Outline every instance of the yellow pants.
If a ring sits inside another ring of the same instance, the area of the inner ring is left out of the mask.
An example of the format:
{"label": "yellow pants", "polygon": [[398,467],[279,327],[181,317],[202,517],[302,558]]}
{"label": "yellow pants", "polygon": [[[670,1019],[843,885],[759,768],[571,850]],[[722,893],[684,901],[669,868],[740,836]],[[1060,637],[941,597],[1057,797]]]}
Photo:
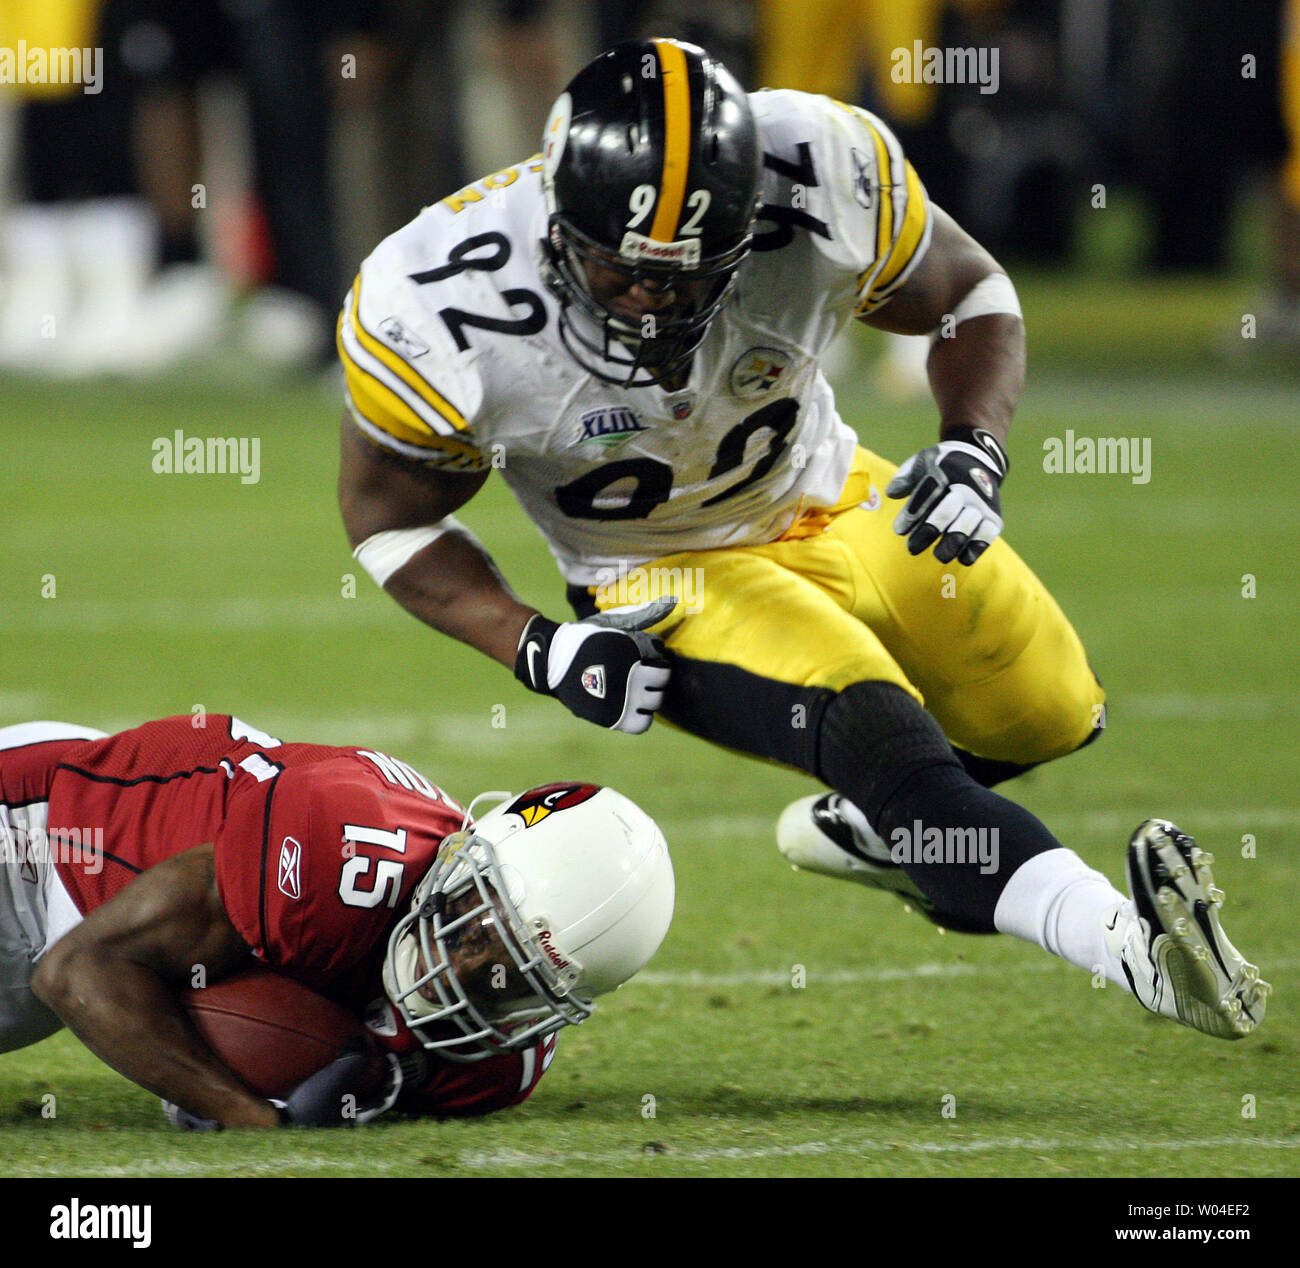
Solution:
{"label": "yellow pants", "polygon": [[[654,631],[688,669],[685,676],[720,697],[709,706],[738,713],[742,735],[746,710],[766,710],[769,736],[799,723],[769,716],[774,709],[798,710],[800,702],[830,695],[858,682],[887,682],[906,690],[930,711],[955,747],[989,760],[1030,766],[1068,753],[1081,746],[1101,723],[1104,697],[1074,630],[1047,590],[1005,541],[997,540],[972,567],[938,563],[931,550],[914,558],[891,525],[902,503],[883,499],[895,466],[860,448],[843,495],[818,532],[758,546],[677,553],[648,563],[623,587],[590,591],[597,608],[673,593],[679,605]],[[807,767],[784,752],[765,752],[763,742],[735,743],[707,726],[702,732],[730,746]]]}

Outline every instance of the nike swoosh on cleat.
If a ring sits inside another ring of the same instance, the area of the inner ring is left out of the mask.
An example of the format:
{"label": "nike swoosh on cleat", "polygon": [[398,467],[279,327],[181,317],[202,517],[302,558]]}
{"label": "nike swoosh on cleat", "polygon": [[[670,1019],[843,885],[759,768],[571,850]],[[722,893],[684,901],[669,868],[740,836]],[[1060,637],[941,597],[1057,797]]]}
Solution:
{"label": "nike swoosh on cleat", "polygon": [[1206,941],[1227,978],[1231,981],[1234,975],[1229,969],[1220,952],[1215,934],[1207,913],[1207,905],[1201,900],[1197,900],[1193,907],[1193,914],[1198,924],[1205,936]]}
{"label": "nike swoosh on cleat", "polygon": [[1136,984],[1133,974],[1126,962],[1121,958],[1121,966],[1129,985],[1131,994],[1142,1003],[1141,998],[1137,991]]}

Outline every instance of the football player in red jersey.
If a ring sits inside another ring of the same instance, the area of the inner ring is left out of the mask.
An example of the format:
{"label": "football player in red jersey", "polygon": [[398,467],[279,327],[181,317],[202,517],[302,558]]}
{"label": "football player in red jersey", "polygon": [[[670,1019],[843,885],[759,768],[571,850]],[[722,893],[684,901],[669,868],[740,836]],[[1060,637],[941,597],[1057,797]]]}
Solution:
{"label": "football player in red jersey", "polygon": [[[556,1031],[591,1014],[593,997],[615,988],[646,964],[666,933],[673,906],[673,876],[662,834],[645,813],[613,790],[581,784],[551,784],[505,800],[478,820],[407,764],[373,750],[281,742],[230,717],[208,714],[200,728],[190,715],[157,721],[111,736],[66,724],[34,723],[0,729],[0,1052],[20,1048],[67,1026],[105,1062],[174,1105],[173,1121],[192,1127],[261,1127],[367,1121],[390,1107],[436,1115],[478,1115],[519,1103],[530,1094],[553,1057]],[[346,1053],[278,1102],[257,1097],[206,1047],[178,999],[201,967],[209,985],[257,961],[362,1015],[389,1068],[382,1092],[354,1096],[374,1057]]]}

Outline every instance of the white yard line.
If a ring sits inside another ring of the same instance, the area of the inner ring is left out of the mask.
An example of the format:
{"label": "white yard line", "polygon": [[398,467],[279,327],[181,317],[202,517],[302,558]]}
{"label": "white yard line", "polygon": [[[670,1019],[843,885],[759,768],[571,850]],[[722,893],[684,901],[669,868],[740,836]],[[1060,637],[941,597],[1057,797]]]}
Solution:
{"label": "white yard line", "polygon": [[[1045,825],[1068,845],[1070,836],[1081,835],[1089,837],[1115,836],[1117,849],[1125,846],[1129,835],[1143,819],[1162,814],[1173,819],[1185,830],[1201,836],[1201,844],[1213,851],[1240,848],[1240,834],[1258,834],[1259,829],[1300,826],[1300,806],[1189,807],[1165,804],[1155,796],[1147,803],[1091,811],[1043,812]],[[671,826],[670,845],[688,843],[691,838],[713,838],[723,836],[770,837],[775,847],[776,814],[764,816],[750,814],[732,816],[715,814],[700,816],[659,814],[655,816],[666,831]],[[1225,842],[1204,837],[1207,832],[1233,832],[1234,840]],[[1015,784],[1005,789],[1014,801]]]}
{"label": "white yard line", "polygon": [[[1082,1137],[1074,1140],[1031,1136],[1004,1136],[947,1142],[845,1135],[766,1146],[722,1145],[704,1148],[677,1148],[668,1143],[663,1152],[653,1151],[666,1173],[682,1164],[824,1156],[836,1159],[881,1156],[956,1156],[1002,1152],[1048,1156],[1059,1153],[1148,1156],[1153,1153],[1211,1149],[1286,1151],[1300,1150],[1300,1137],[1219,1136],[1185,1139]],[[534,1168],[550,1172],[560,1166],[580,1166],[592,1174],[615,1173],[649,1156],[631,1141],[621,1147],[570,1151],[530,1151],[508,1148],[449,1151],[446,1161],[463,1171],[490,1172],[507,1169]],[[418,1165],[413,1158],[369,1156],[362,1165],[350,1159],[310,1157],[304,1144],[292,1151],[239,1163],[238,1175],[369,1175],[408,1172]],[[95,1178],[159,1177],[234,1174],[231,1164],[161,1155],[136,1159],[129,1163],[95,1167]],[[27,1166],[0,1175],[28,1177],[67,1177],[67,1164],[52,1163]],[[667,1135],[665,1123],[656,1130]]]}
{"label": "white yard line", "polygon": [[[965,963],[933,962],[910,966],[821,969],[805,966],[803,991],[817,985],[847,985],[931,979],[952,979],[974,977],[1011,977],[1029,973],[1070,971],[1070,966],[1055,957],[1046,956],[1015,965],[973,965]],[[792,990],[792,967],[780,969],[759,969],[714,973],[696,971],[644,970],[619,989],[625,991],[640,987],[687,987],[708,988],[746,986],[783,986]],[[1266,978],[1300,969],[1300,959],[1277,959],[1261,965],[1261,973]]]}
{"label": "white yard line", "polygon": [[[764,1159],[827,1154],[836,1158],[881,1155],[958,1155],[1007,1152],[1049,1155],[1060,1152],[1108,1154],[1217,1149],[1300,1150],[1300,1138],[1218,1136],[1197,1139],[1125,1140],[1093,1137],[1074,1140],[1034,1137],[997,1137],[951,1143],[892,1139],[880,1140],[858,1137],[839,1137],[763,1147],[726,1146],[698,1149],[677,1149],[669,1146],[661,1156],[666,1171],[682,1163]],[[533,1153],[508,1149],[465,1152],[458,1157],[461,1166],[476,1170],[529,1167],[553,1169],[558,1166],[626,1167],[635,1151],[625,1147],[620,1149]]]}
{"label": "white yard line", "polygon": [[[36,635],[52,632],[169,631],[256,631],[268,629],[370,628],[394,623],[399,615],[393,604],[343,598],[332,580],[333,594],[314,595],[255,596],[207,599],[198,595],[188,598],[116,599],[48,599],[30,604],[10,603],[0,610],[0,631]],[[361,577],[358,587],[370,581]]]}

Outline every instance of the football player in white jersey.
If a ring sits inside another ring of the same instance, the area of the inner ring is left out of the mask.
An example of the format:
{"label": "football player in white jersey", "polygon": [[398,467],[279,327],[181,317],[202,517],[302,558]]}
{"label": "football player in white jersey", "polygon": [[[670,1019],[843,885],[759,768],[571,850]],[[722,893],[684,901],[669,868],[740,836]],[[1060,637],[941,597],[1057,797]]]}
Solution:
{"label": "football player in white jersey", "polygon": [[[1006,436],[1024,377],[1024,331],[1014,287],[992,257],[932,203],[889,129],[867,111],[791,90],[747,93],[702,49],[662,39],[619,45],[575,76],[550,113],[540,155],[446,197],[378,246],[362,266],[339,322],[339,346],[347,381],[339,502],[358,561],[411,614],[512,668],[523,683],[605,728],[644,732],[655,713],[712,742],[811,772],[832,789],[788,807],[778,826],[778,847],[798,867],[894,891],[949,929],[1010,932],[1126,987],[1150,1010],[1225,1039],[1249,1034],[1261,1020],[1269,987],[1223,936],[1207,853],[1166,820],[1142,823],[1128,845],[1129,898],[991,785],[1094,740],[1104,721],[1104,696],[1073,629],[1044,587],[1000,536]],[[939,438],[898,467],[863,447],[841,419],[818,359],[850,318],[895,333],[935,334],[927,368],[939,415]],[[579,620],[561,622],[518,601],[480,544],[454,517],[496,468],[548,542]]]}

